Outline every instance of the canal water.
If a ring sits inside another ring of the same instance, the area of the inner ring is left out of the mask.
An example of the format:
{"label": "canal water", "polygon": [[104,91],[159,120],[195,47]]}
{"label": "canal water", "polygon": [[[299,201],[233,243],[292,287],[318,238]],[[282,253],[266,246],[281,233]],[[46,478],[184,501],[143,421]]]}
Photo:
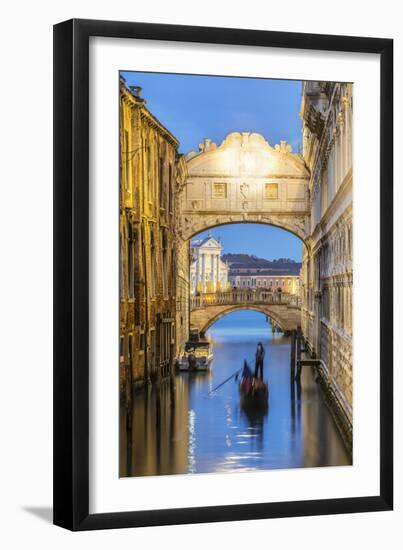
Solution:
{"label": "canal water", "polygon": [[[179,373],[171,383],[164,383],[158,391],[155,387],[134,396],[132,425],[127,424],[123,409],[121,413],[120,448],[120,477],[193,473],[234,472],[290,468],[347,465],[352,463],[309,367],[303,367],[300,390],[295,393],[295,401],[291,400],[289,371],[290,351],[289,338],[280,333],[273,333],[264,315],[250,311],[240,311],[225,316],[212,326],[208,334],[214,344],[214,357],[211,373]],[[263,378],[268,381],[270,394],[268,411],[246,411],[241,408],[237,383],[232,379],[214,392],[209,392],[243,365],[243,359],[252,360],[258,341],[263,342],[266,352]]]}

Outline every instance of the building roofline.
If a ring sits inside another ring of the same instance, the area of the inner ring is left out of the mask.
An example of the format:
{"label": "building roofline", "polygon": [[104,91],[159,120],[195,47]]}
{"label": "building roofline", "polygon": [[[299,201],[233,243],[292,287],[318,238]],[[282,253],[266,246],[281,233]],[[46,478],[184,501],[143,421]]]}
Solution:
{"label": "building roofline", "polygon": [[141,115],[149,121],[175,148],[178,149],[180,143],[178,139],[160,122],[156,116],[152,114],[146,106],[146,100],[138,97],[133,94],[124,81],[121,77],[120,82],[120,92],[123,97],[133,105],[135,105],[141,109]]}

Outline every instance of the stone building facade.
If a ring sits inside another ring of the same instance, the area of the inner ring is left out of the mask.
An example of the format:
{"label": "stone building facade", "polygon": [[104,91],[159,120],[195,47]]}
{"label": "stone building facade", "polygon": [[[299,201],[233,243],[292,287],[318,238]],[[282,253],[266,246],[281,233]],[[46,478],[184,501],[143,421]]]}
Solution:
{"label": "stone building facade", "polygon": [[190,283],[189,266],[191,255],[189,242],[183,239],[177,229],[178,221],[181,216],[179,201],[184,187],[187,174],[187,167],[183,156],[180,156],[177,163],[176,176],[176,191],[175,201],[177,216],[176,215],[175,237],[176,283],[176,329],[175,356],[178,357],[182,354],[185,343],[188,339],[189,335],[190,318],[189,287]]}
{"label": "stone building facade", "polygon": [[177,189],[185,176],[186,168],[183,158],[178,153],[178,141],[149,111],[138,87],[128,88],[122,78],[120,84],[120,328],[120,380],[128,382],[125,387],[138,387],[151,380],[158,380],[168,375],[172,368],[176,351],[176,336],[177,311],[181,306],[176,301],[178,259],[175,235],[175,218],[177,214]]}
{"label": "stone building facade", "polygon": [[227,264],[221,260],[221,254],[223,250],[222,244],[209,233],[205,239],[200,240],[196,240],[191,243],[192,261],[190,267],[190,293],[194,294],[198,292],[214,292],[227,290],[228,284],[228,276],[229,268]]}
{"label": "stone building facade", "polygon": [[250,288],[261,289],[276,292],[282,292],[294,295],[299,295],[300,291],[300,277],[297,275],[289,275],[280,273],[273,276],[271,272],[266,274],[261,269],[259,274],[238,274],[230,275],[229,278],[231,288]]}
{"label": "stone building facade", "polygon": [[303,249],[302,284],[302,330],[310,346],[322,363],[329,379],[351,420],[352,416],[352,325],[353,271],[352,262],[353,244],[352,221],[352,139],[353,107],[353,88],[351,84],[320,82],[304,82],[303,87],[301,114],[303,125],[303,157],[311,173],[309,185],[310,217],[310,234]]}

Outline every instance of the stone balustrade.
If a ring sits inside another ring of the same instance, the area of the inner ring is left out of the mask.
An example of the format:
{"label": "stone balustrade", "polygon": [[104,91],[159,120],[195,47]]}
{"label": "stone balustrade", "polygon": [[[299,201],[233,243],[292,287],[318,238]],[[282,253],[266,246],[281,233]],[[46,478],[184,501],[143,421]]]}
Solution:
{"label": "stone balustrade", "polygon": [[190,297],[190,306],[191,310],[220,305],[239,305],[262,304],[285,305],[291,307],[300,308],[300,299],[298,295],[279,292],[270,292],[264,289],[235,289],[228,291],[207,293],[203,293],[196,295]]}

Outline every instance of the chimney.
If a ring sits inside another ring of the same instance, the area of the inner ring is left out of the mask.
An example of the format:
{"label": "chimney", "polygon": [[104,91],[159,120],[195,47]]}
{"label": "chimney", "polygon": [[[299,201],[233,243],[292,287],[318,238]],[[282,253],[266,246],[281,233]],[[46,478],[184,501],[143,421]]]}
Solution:
{"label": "chimney", "polygon": [[141,95],[142,87],[140,86],[134,86],[130,85],[129,88],[134,96],[140,99],[141,99]]}

